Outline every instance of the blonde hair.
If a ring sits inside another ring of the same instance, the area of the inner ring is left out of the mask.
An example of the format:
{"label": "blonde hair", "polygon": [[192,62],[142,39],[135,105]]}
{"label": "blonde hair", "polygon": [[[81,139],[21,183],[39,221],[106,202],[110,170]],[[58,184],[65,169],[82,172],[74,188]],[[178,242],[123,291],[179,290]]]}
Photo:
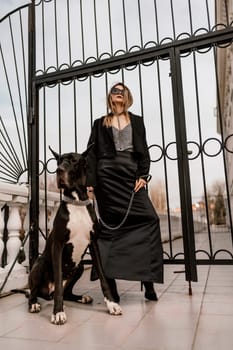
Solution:
{"label": "blonde hair", "polygon": [[112,121],[113,115],[116,111],[115,105],[112,103],[111,90],[116,87],[119,86],[123,87],[124,91],[123,111],[126,115],[126,118],[129,118],[128,111],[129,107],[133,104],[133,97],[131,92],[128,87],[124,84],[120,82],[113,85],[110,90],[107,97],[107,104],[108,110],[112,111],[104,117],[103,124],[103,125],[107,127],[111,127],[112,125]]}

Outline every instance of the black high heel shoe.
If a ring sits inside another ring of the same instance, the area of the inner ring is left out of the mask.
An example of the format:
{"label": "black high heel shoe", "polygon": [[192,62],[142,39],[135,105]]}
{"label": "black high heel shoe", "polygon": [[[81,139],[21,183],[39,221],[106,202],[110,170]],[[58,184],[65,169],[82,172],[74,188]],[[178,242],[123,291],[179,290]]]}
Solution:
{"label": "black high heel shoe", "polygon": [[153,282],[147,282],[143,281],[142,284],[145,288],[145,298],[152,301],[158,301],[158,298],[156,293],[154,289]]}

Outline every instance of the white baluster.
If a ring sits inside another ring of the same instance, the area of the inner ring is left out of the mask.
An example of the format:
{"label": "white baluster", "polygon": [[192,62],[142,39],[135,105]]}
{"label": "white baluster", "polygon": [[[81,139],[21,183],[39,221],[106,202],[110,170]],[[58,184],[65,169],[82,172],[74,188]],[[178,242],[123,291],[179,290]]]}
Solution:
{"label": "white baluster", "polygon": [[[24,239],[25,239],[29,231],[29,206],[25,206],[24,209],[26,213],[23,224],[24,231],[25,231]],[[29,266],[29,237],[27,237],[26,243],[24,245],[25,259],[22,263],[22,265],[28,268]]]}
{"label": "white baluster", "polygon": [[[40,229],[46,237],[46,230],[45,232],[46,226],[46,215],[44,203],[40,206],[39,224]],[[44,237],[40,231],[39,236],[39,253],[42,253],[44,249],[46,241]]]}
{"label": "white baluster", "polygon": [[[1,261],[4,248],[3,237],[4,221],[4,212],[0,210],[0,268],[1,266]],[[1,203],[0,205],[0,209],[2,207]]]}
{"label": "white baluster", "polygon": [[49,207],[48,223],[48,227],[49,233],[50,233],[53,227],[54,218],[55,218],[58,206],[58,204],[56,201],[53,206]]}
{"label": "white baluster", "polygon": [[19,251],[19,250],[21,243],[19,235],[19,233],[21,226],[21,221],[19,213],[19,206],[12,204],[10,208],[9,215],[9,219],[7,225],[8,231],[7,252],[7,264],[11,264],[14,260]]}
{"label": "white baluster", "polygon": [[[20,231],[22,228],[22,221],[20,215],[19,208],[25,205],[25,210],[29,209],[28,208],[28,188],[24,186],[2,183],[0,181],[0,208],[6,203],[9,207],[9,218],[7,224],[8,235],[8,239],[6,243],[7,257],[7,265],[0,269],[0,283],[1,293],[7,292],[13,289],[23,288],[27,285],[28,279],[28,275],[24,266],[20,264],[15,260],[18,255],[21,244],[20,235]],[[0,213],[0,258],[2,258],[2,251],[4,247],[3,240],[4,218],[4,211]],[[27,222],[24,222],[25,227]]]}

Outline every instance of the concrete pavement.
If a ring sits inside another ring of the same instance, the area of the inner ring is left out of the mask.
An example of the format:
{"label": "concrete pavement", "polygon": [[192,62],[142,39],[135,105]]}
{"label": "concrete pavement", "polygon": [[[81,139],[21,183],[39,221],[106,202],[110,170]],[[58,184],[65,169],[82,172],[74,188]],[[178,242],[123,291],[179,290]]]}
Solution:
{"label": "concrete pavement", "polygon": [[78,293],[87,293],[94,297],[93,305],[83,305],[70,302],[65,302],[68,321],[64,326],[57,326],[50,324],[50,317],[52,310],[52,302],[42,301],[42,310],[40,314],[28,314],[27,309],[27,301],[22,294],[14,294],[0,299],[0,348],[23,350],[57,350],[61,349],[104,350],[114,350],[118,349],[127,350],[223,350],[233,350],[233,266],[198,266],[199,283],[192,283],[193,296],[188,295],[188,284],[184,279],[184,273],[174,274],[174,270],[183,270],[182,266],[165,265],[165,283],[161,285],[155,285],[159,298],[158,302],[145,301],[139,282],[118,281],[118,286],[123,312],[123,316],[112,316],[107,313],[98,282],[89,282],[90,269],[86,270],[77,287]]}

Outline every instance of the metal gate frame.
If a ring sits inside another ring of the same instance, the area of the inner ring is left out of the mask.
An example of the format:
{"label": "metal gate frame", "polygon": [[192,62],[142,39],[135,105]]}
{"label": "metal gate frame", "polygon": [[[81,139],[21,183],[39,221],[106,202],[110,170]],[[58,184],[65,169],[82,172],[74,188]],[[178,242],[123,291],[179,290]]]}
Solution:
{"label": "metal gate frame", "polygon": [[184,53],[202,49],[212,46],[231,43],[233,39],[233,28],[229,28],[180,40],[175,41],[155,47],[129,53],[76,67],[66,69],[36,76],[35,71],[35,29],[35,4],[32,3],[29,8],[29,72],[28,85],[29,107],[28,111],[29,169],[30,207],[30,247],[29,257],[30,268],[38,255],[39,217],[39,105],[39,91],[42,86],[55,83],[68,81],[72,79],[84,77],[89,74],[95,74],[124,66],[126,67],[139,62],[148,62],[156,58],[169,59],[171,67],[171,75],[177,148],[179,181],[180,191],[182,224],[184,251],[184,259],[177,259],[174,261],[164,259],[164,263],[169,264],[185,264],[185,277],[187,281],[197,281],[197,266],[198,262],[195,256],[195,251],[194,228],[192,210],[191,191],[185,121],[184,100],[182,86],[182,80],[180,56]]}

